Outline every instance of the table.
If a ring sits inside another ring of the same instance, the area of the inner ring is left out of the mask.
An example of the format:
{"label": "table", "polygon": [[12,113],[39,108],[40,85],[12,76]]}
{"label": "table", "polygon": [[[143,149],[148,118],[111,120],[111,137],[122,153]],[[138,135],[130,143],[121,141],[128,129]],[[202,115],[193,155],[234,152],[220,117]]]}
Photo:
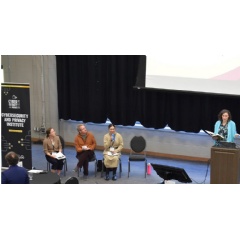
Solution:
{"label": "table", "polygon": [[1,172],[3,172],[9,168],[10,167],[1,167]]}
{"label": "table", "polygon": [[33,180],[30,180],[30,184],[61,184],[61,181],[59,175],[57,173],[47,172],[45,173],[34,173],[33,176]]}

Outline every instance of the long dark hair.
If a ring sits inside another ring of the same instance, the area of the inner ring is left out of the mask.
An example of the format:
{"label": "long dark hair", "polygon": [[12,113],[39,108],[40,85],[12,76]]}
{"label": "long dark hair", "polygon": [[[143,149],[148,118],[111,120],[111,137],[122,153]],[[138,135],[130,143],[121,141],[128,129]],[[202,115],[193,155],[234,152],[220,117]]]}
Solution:
{"label": "long dark hair", "polygon": [[229,117],[228,120],[229,122],[232,118],[231,112],[229,110],[225,109],[224,109],[220,111],[218,115],[218,118],[221,122],[222,120],[222,116],[224,113],[228,113]]}
{"label": "long dark hair", "polygon": [[110,129],[112,127],[116,128],[114,124],[113,125],[112,123],[108,125],[108,129]]}

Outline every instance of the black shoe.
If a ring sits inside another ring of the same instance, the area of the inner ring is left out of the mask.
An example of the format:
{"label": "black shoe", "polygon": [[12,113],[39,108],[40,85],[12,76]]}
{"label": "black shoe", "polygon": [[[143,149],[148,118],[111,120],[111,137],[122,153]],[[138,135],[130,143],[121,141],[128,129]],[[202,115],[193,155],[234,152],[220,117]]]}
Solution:
{"label": "black shoe", "polygon": [[113,175],[112,180],[114,181],[118,180],[117,179],[116,175]]}
{"label": "black shoe", "polygon": [[107,176],[106,174],[105,179],[106,180],[108,181],[110,179],[108,174]]}

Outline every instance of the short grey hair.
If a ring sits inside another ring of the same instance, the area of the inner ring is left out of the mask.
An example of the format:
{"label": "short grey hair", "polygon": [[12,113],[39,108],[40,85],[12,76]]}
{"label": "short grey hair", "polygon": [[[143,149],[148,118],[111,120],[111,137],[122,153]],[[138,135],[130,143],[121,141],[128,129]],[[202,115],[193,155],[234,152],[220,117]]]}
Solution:
{"label": "short grey hair", "polygon": [[80,127],[84,126],[85,128],[85,125],[84,124],[80,124],[78,125],[77,126],[77,131],[80,131]]}

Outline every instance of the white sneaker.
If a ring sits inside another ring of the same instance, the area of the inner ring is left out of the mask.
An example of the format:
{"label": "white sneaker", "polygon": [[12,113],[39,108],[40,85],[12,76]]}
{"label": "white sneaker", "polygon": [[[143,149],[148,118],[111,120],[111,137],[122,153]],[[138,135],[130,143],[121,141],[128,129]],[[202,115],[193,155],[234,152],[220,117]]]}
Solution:
{"label": "white sneaker", "polygon": [[79,169],[77,166],[71,171],[78,172],[78,168]]}

